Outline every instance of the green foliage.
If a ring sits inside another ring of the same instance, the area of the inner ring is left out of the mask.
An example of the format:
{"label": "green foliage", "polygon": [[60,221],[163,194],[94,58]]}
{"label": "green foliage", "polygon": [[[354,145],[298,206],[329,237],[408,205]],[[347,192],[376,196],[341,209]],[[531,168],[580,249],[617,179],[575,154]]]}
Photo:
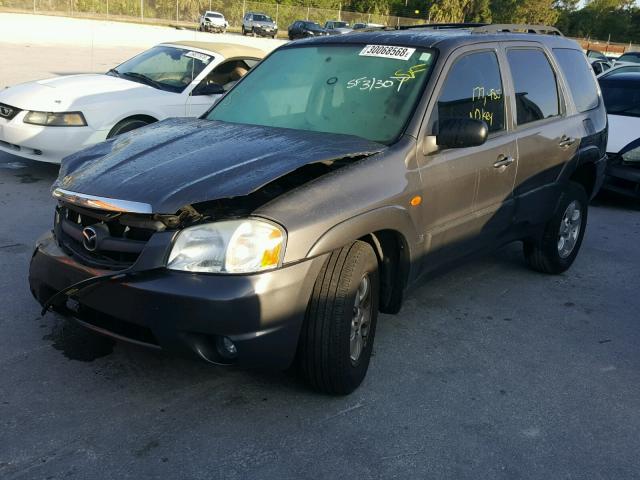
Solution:
{"label": "green foliage", "polygon": [[565,35],[612,41],[640,43],[640,5],[633,0],[586,0],[583,6],[581,0],[259,0],[17,0],[0,0],[0,7],[33,10],[44,12],[55,12],[73,15],[81,14],[118,16],[142,18],[146,21],[160,20],[166,22],[196,23],[204,10],[215,10],[223,12],[232,27],[240,27],[243,11],[258,11],[266,13],[276,19],[282,31],[296,19],[309,19],[322,24],[328,20],[340,18],[351,23],[368,22],[389,25],[408,25],[428,21],[435,22],[526,23],[556,25]]}

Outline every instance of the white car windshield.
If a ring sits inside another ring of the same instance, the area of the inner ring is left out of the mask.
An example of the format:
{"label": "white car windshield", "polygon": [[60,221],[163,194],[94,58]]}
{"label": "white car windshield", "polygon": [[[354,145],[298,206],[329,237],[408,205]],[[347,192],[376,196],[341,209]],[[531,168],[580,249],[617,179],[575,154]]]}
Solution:
{"label": "white car windshield", "polygon": [[108,74],[118,76],[125,79],[145,84],[158,89],[177,93],[181,93],[203,70],[214,59],[213,55],[175,47],[162,45],[154,47],[127,61],[108,72]]}
{"label": "white car windshield", "polygon": [[256,67],[213,108],[206,118],[220,121],[277,127],[320,132],[347,134],[384,143],[393,143],[401,133],[414,110],[430,72],[434,56],[432,51],[418,48],[376,45],[329,45],[285,48],[278,50]]}

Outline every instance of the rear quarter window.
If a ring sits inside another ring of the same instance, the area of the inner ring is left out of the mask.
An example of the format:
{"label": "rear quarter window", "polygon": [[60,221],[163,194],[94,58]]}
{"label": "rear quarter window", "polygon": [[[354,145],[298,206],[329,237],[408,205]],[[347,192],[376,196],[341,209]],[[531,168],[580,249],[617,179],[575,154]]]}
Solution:
{"label": "rear quarter window", "polygon": [[515,48],[507,50],[507,57],[513,80],[516,98],[517,124],[521,125],[557,116],[560,114],[558,90],[555,74],[546,56],[542,50],[531,48]]}
{"label": "rear quarter window", "polygon": [[579,112],[584,112],[592,109],[598,106],[599,102],[597,86],[592,70],[587,60],[582,52],[578,50],[561,48],[552,50],[571,91],[576,107]]}

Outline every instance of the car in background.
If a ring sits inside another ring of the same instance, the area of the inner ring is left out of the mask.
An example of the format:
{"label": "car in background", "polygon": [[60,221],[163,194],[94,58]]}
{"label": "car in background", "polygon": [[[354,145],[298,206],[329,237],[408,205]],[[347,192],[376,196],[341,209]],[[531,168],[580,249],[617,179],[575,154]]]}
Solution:
{"label": "car in background", "polygon": [[588,59],[595,74],[598,75],[610,69],[614,65],[602,52],[595,50],[587,50],[586,53],[587,59]]}
{"label": "car in background", "polygon": [[328,31],[315,22],[303,20],[295,20],[288,28],[288,39],[293,40],[303,38],[323,36],[329,35]]}
{"label": "car in background", "polygon": [[199,30],[202,31],[222,33],[225,33],[229,25],[223,14],[218,12],[212,11],[207,11],[200,17],[199,26]]}
{"label": "car in background", "polygon": [[352,30],[361,30],[368,29],[372,30],[379,29],[383,29],[384,25],[380,24],[370,23],[354,23],[352,28],[354,29]]}
{"label": "car in background", "polygon": [[350,28],[348,23],[343,21],[335,20],[330,20],[325,22],[324,29],[331,35],[344,34],[352,32],[354,29]]}
{"label": "car in background", "polygon": [[614,65],[614,66],[598,75],[597,76],[599,79],[612,75],[620,73],[631,72],[640,72],[640,64],[626,63],[618,65]]}
{"label": "car in background", "polygon": [[20,84],[0,91],[0,150],[32,160],[59,164],[62,158],[91,145],[169,117],[196,117],[206,111],[218,97],[229,89],[260,60],[265,56],[265,52],[256,48],[235,44],[186,41],[160,44],[138,55],[103,74],[85,74],[64,76]]}
{"label": "car in background", "polygon": [[614,65],[629,64],[640,64],[640,52],[626,52],[619,57],[615,60]]}
{"label": "car in background", "polygon": [[276,38],[278,28],[276,22],[272,20],[272,18],[265,14],[254,12],[247,12],[243,18],[241,30],[243,35],[247,35]]}
{"label": "car in background", "polygon": [[598,78],[608,116],[609,132],[607,147],[608,161],[604,189],[640,199],[640,71],[630,72],[629,71],[606,75]]}

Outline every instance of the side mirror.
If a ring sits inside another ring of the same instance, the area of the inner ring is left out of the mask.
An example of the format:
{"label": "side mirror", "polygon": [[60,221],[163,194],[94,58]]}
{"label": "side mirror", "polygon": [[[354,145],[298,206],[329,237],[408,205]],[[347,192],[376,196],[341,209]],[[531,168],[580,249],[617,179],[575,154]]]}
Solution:
{"label": "side mirror", "polygon": [[213,95],[217,95],[226,93],[223,86],[215,83],[209,83],[205,84],[200,84],[193,89],[191,96]]}
{"label": "side mirror", "polygon": [[436,138],[436,144],[441,147],[456,148],[462,148],[482,145],[486,142],[488,135],[488,127],[485,121],[465,118],[457,118],[453,119],[449,119],[439,122]]}

